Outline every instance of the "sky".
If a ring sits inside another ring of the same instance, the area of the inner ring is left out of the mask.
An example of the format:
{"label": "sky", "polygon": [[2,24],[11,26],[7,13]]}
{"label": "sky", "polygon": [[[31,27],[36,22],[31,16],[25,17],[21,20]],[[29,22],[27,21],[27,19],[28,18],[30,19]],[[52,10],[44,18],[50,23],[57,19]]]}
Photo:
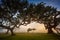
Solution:
{"label": "sky", "polygon": [[[44,25],[42,24],[34,23],[32,23],[26,26],[21,26],[21,28],[20,29],[16,29],[16,31],[20,32],[26,32],[28,28],[33,28],[31,27],[36,28],[36,31],[32,31],[35,32],[47,32],[45,29]],[[60,0],[27,0],[30,2],[28,3],[33,3],[37,4],[41,2],[43,2],[47,4],[45,5],[50,5],[55,7],[56,8],[58,9],[56,10],[60,10]],[[4,29],[3,31],[5,32]],[[1,33],[1,29],[0,31]],[[59,24],[59,26],[60,26],[60,25]],[[18,30],[19,30],[20,31],[18,31]]]}
{"label": "sky", "polygon": [[[60,0],[27,0],[30,2],[28,3],[33,3],[37,4],[41,2],[47,3],[46,4],[46,5],[50,5],[56,7],[54,8],[58,8],[56,9],[60,11]],[[1,0],[0,0],[0,4],[1,4]]]}
{"label": "sky", "polygon": [[46,3],[46,5],[52,6],[56,8],[58,9],[56,10],[60,10],[60,0],[28,0],[30,4],[31,3],[35,3],[36,4],[42,2]]}
{"label": "sky", "polygon": [[[18,32],[22,33],[20,32],[27,32],[28,27],[29,28],[33,29],[33,28],[37,30],[33,30],[29,32],[32,33],[47,33],[47,31],[44,26],[44,24],[41,24],[34,22],[32,23],[31,23],[26,26],[22,25],[18,28],[16,28],[15,27],[14,32],[20,33]],[[6,29],[0,29],[0,33],[3,33],[1,32],[5,33],[6,31]]]}
{"label": "sky", "polygon": [[[44,26],[44,24],[40,24],[35,22],[32,23],[31,23],[26,26],[21,25],[19,28],[15,28],[14,31],[14,32],[21,33],[27,33],[27,29],[29,28],[33,29],[31,28],[34,28],[37,30],[33,30],[28,33],[47,33],[47,31]],[[6,29],[0,29],[0,33],[3,33],[1,32],[6,33]],[[55,33],[57,32],[53,29],[53,30]],[[60,26],[59,24],[58,26]],[[58,27],[57,26],[57,28],[58,28]]]}

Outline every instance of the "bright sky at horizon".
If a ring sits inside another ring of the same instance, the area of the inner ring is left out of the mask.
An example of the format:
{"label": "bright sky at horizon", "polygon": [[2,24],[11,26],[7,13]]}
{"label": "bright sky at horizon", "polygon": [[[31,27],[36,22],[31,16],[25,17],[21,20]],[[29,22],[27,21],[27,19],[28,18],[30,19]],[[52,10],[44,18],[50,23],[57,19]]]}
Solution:
{"label": "bright sky at horizon", "polygon": [[[25,32],[26,33],[28,28],[34,29],[33,28],[37,30],[33,30],[29,32],[32,33],[47,33],[47,31],[44,26],[44,24],[40,24],[35,22],[32,23],[31,23],[26,26],[21,25],[19,28],[15,28],[14,31],[14,32],[18,32],[16,33],[21,32],[19,33]],[[6,30],[4,29],[0,29],[0,34],[2,32],[6,32]]]}
{"label": "bright sky at horizon", "polygon": [[[27,33],[27,29],[30,28],[32,29],[33,28],[37,29],[35,30],[30,31],[30,33],[47,33],[47,31],[44,26],[44,24],[40,24],[35,22],[32,23],[31,23],[26,26],[21,25],[19,28],[15,28],[14,31],[14,32],[21,33]],[[6,31],[6,29],[0,29],[0,33],[3,33],[1,32],[5,33]],[[56,32],[53,28],[52,30],[56,33]],[[60,28],[59,26],[60,26],[59,24],[57,27],[58,28]]]}

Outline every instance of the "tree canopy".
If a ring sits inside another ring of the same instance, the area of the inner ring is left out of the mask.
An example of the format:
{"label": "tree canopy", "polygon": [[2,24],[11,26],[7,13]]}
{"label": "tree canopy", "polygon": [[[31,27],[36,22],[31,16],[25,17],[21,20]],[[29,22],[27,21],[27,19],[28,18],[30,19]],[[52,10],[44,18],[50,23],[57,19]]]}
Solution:
{"label": "tree canopy", "polygon": [[37,22],[41,24],[42,22],[47,30],[48,28],[48,33],[53,33],[52,28],[54,28],[57,32],[56,27],[60,22],[60,17],[57,18],[58,14],[59,16],[60,14],[59,10],[58,12],[57,9],[51,6],[46,6],[45,4],[47,3],[42,2],[36,5],[28,2],[27,0],[1,0],[2,4],[1,2],[0,9],[0,27],[7,29],[8,29],[7,33],[10,29],[12,36],[13,34],[13,30],[16,28],[14,27],[19,28],[21,24],[22,25],[27,25],[31,23],[33,20],[33,22]]}

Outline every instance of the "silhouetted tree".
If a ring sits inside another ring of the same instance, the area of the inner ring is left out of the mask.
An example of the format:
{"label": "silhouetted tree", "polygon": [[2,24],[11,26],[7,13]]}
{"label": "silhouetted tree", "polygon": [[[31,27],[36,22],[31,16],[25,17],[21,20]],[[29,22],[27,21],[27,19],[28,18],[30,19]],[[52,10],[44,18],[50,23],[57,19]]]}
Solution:
{"label": "silhouetted tree", "polygon": [[[15,28],[16,27],[20,27],[19,26],[22,25],[22,23],[20,21],[21,16],[20,18],[22,11],[23,13],[23,9],[27,7],[28,3],[27,0],[21,0],[23,1],[19,0],[1,0],[2,4],[1,6],[0,4],[0,18],[2,21],[0,23],[0,27],[7,29],[8,29],[7,33],[10,29],[11,33],[12,36],[14,34],[13,31]],[[4,21],[6,22],[7,20],[7,24],[9,21],[10,25],[9,23],[7,27],[7,25],[3,25],[6,24],[6,23],[3,24]],[[19,13],[20,14],[17,13],[18,11]],[[14,17],[15,16],[17,17]],[[18,26],[17,25],[18,25],[20,25]]]}
{"label": "silhouetted tree", "polygon": [[[53,33],[52,28],[54,28],[57,32],[56,27],[60,22],[59,20],[60,20],[60,18],[56,18],[59,14],[60,16],[60,12],[57,11],[56,8],[55,8],[51,6],[45,6],[46,3],[42,2],[37,4],[37,5],[30,3],[26,0],[1,0],[2,2],[2,4],[0,6],[0,27],[4,28],[8,30],[7,33],[8,33],[10,29],[12,36],[14,34],[13,31],[13,30],[16,28],[14,27],[19,28],[20,25],[27,25],[31,23],[33,21],[34,22],[43,23],[44,24],[46,29],[48,29],[48,33]],[[57,12],[58,12],[58,13],[57,14]],[[59,22],[58,22],[58,21],[59,21]]]}
{"label": "silhouetted tree", "polygon": [[[56,28],[57,25],[59,24],[57,20],[56,15],[59,15],[58,11],[56,10],[57,9],[51,6],[45,6],[45,3],[42,2],[36,5],[36,6],[34,6],[32,5],[30,6],[29,11],[27,10],[32,19],[31,21],[37,21],[38,23],[43,23],[45,26],[46,29],[48,29],[48,33],[53,33],[53,30],[52,30],[53,27],[57,31]],[[29,12],[30,11],[30,12]],[[28,18],[29,18],[29,17]]]}
{"label": "silhouetted tree", "polygon": [[27,32],[29,32],[33,30],[37,30],[34,28],[29,28],[28,27]]}

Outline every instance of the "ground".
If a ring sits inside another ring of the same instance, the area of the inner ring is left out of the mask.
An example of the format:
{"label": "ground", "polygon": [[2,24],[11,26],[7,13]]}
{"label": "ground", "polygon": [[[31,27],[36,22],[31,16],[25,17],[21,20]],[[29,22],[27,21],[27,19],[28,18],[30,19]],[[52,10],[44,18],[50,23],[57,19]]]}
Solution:
{"label": "ground", "polygon": [[0,40],[59,40],[60,38],[60,37],[55,34],[51,34],[41,33],[18,33],[14,36],[7,35],[5,34],[1,34],[0,36]]}

